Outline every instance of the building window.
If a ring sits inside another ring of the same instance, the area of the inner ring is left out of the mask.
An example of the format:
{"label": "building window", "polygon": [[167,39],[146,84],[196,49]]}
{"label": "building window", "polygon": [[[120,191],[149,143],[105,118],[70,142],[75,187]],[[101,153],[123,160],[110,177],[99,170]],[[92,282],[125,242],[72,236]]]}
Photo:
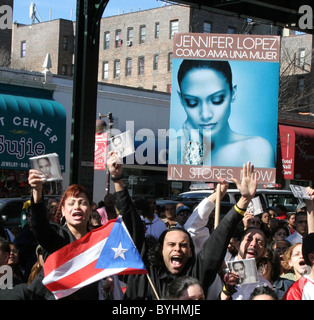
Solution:
{"label": "building window", "polygon": [[120,76],[120,60],[115,60],[114,63],[114,78],[119,78]]}
{"label": "building window", "polygon": [[158,22],[156,22],[155,25],[155,38],[159,38],[160,27],[160,23]]}
{"label": "building window", "polygon": [[230,34],[236,34],[236,28],[234,27],[228,27],[227,33]]}
{"label": "building window", "polygon": [[109,75],[109,65],[107,61],[106,61],[104,62],[103,63],[103,71],[102,75],[103,74],[102,78],[103,80],[107,80]]}
{"label": "building window", "polygon": [[299,56],[298,63],[299,61],[299,66],[304,68],[305,64],[305,50],[304,48],[300,48],[299,51]]}
{"label": "building window", "polygon": [[147,26],[143,25],[141,26],[140,27],[140,42],[139,40],[140,44],[142,43],[145,43],[146,35],[146,27]]}
{"label": "building window", "polygon": [[168,71],[172,71],[172,63],[173,59],[172,58],[173,54],[172,53],[168,53]]}
{"label": "building window", "polygon": [[204,21],[203,29],[203,33],[209,33],[211,32],[211,28],[212,26],[210,22],[208,22]]}
{"label": "building window", "polygon": [[121,37],[122,35],[121,30],[116,30],[115,35],[115,47],[118,48],[122,46],[122,42]]}
{"label": "building window", "polygon": [[131,41],[132,43],[133,39],[133,28],[128,28],[127,31],[127,41]]}
{"label": "building window", "polygon": [[104,50],[105,50],[109,49],[110,39],[110,32],[105,32],[104,35]]}
{"label": "building window", "polygon": [[158,63],[159,55],[157,54],[155,54],[153,60],[153,70],[158,70]]}
{"label": "building window", "polygon": [[25,58],[26,56],[26,41],[22,41],[21,44],[21,58]]}
{"label": "building window", "polygon": [[127,58],[126,61],[126,73],[125,71],[126,76],[131,76],[132,72],[132,60],[131,58]]}
{"label": "building window", "polygon": [[299,94],[302,94],[304,91],[305,85],[304,81],[304,77],[302,77],[298,79],[298,90]]}
{"label": "building window", "polygon": [[138,60],[138,73],[139,75],[143,75],[144,73],[144,69],[145,61],[144,57],[139,57]]}
{"label": "building window", "polygon": [[67,36],[63,36],[63,49],[65,52],[68,48],[68,37]]}
{"label": "building window", "polygon": [[66,76],[67,74],[67,66],[68,65],[64,64],[62,66],[62,71],[61,72],[63,76]]}
{"label": "building window", "polygon": [[174,21],[170,21],[170,39],[173,39],[174,34],[177,33],[178,33],[178,27],[179,21],[177,20],[172,20]]}

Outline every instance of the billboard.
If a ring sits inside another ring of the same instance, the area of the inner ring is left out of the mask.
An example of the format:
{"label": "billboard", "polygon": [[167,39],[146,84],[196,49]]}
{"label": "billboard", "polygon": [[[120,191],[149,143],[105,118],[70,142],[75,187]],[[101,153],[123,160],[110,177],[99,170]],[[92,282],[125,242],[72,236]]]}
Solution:
{"label": "billboard", "polygon": [[0,169],[30,170],[30,165],[29,158],[51,153],[56,153],[59,155],[61,171],[65,172],[66,113],[63,106],[52,98],[52,91],[12,85],[0,84],[0,155],[1,159],[0,164]]}
{"label": "billboard", "polygon": [[258,183],[275,182],[276,172],[276,160],[278,105],[279,64],[280,50],[280,37],[275,36],[216,34],[176,34],[174,38],[169,142],[168,180],[200,181],[217,181],[220,176],[230,181],[233,178],[241,179],[241,171],[243,164],[250,160],[258,172]]}

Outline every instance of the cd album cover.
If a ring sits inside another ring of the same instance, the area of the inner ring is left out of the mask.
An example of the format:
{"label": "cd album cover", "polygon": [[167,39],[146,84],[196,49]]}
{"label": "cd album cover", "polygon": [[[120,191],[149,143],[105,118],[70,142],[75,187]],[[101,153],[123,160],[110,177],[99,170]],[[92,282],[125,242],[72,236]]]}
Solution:
{"label": "cd album cover", "polygon": [[31,168],[32,168],[39,171],[46,177],[47,181],[52,181],[63,180],[60,168],[59,157],[57,153],[50,153],[52,154],[47,154],[30,158],[29,157]]}

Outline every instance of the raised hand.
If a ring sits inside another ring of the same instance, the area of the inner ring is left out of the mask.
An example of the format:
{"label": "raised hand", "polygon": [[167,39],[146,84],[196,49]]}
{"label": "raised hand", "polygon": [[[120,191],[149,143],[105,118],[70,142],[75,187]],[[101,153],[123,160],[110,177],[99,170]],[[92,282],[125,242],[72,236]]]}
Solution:
{"label": "raised hand", "polygon": [[46,178],[41,172],[34,169],[30,169],[29,172],[28,181],[29,185],[33,188],[33,198],[35,203],[39,202],[42,198],[42,188],[43,184],[46,180]]}
{"label": "raised hand", "polygon": [[250,161],[248,161],[247,164],[243,164],[243,175],[241,183],[239,183],[237,179],[233,178],[232,180],[236,185],[242,196],[250,200],[254,197],[256,191],[257,185],[257,175],[255,171],[254,170],[254,165],[251,165]]}
{"label": "raised hand", "polygon": [[247,164],[243,164],[243,175],[241,183],[236,179],[233,178],[232,180],[236,185],[241,194],[242,195],[237,204],[238,207],[245,210],[247,207],[250,201],[254,198],[257,186],[257,175],[255,171],[254,170],[254,165],[251,165],[250,161],[248,161]]}
{"label": "raised hand", "polygon": [[122,166],[120,157],[113,151],[110,151],[108,154],[108,158],[107,163],[108,169],[112,177],[116,177],[121,175],[122,173]]}

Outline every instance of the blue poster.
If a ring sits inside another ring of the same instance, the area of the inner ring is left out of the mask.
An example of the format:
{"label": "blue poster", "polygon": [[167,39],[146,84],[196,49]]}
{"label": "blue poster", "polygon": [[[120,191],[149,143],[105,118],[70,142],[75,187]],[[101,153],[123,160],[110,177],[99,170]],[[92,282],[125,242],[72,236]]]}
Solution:
{"label": "blue poster", "polygon": [[[258,46],[265,36],[231,35],[220,35],[221,39],[229,38],[217,48],[204,34],[199,34],[202,41],[183,42],[182,35],[178,35],[174,47],[175,54],[173,60],[169,142],[169,167],[168,178],[175,180],[217,180],[218,171],[228,172],[228,178],[236,176],[237,168],[241,169],[248,160],[263,172],[273,173],[267,178],[267,182],[274,181],[275,177],[278,107],[279,57],[279,47],[269,41],[264,45]],[[184,50],[177,50],[176,43],[184,46]],[[197,169],[200,173],[206,169],[206,175],[196,175]],[[260,54],[266,51],[271,54],[267,55]],[[245,41],[246,37],[250,37],[250,41]],[[275,42],[279,37],[274,37]],[[196,38],[198,34],[192,34]],[[216,174],[212,173],[216,168]]]}

